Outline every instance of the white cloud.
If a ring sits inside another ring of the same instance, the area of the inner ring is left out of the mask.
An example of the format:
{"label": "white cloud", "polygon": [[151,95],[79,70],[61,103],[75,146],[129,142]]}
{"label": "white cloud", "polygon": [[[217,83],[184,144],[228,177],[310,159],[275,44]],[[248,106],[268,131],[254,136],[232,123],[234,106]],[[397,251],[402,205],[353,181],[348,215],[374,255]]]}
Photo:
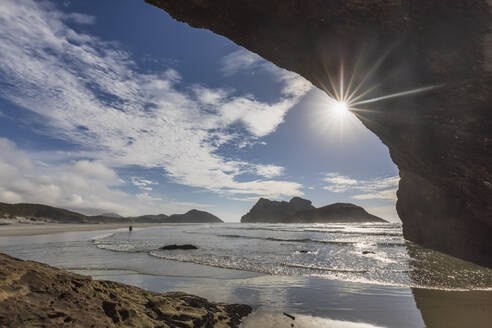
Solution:
{"label": "white cloud", "polygon": [[281,82],[284,84],[282,91],[284,95],[295,96],[303,96],[312,88],[312,84],[297,74],[291,72],[280,68],[265,60],[259,56],[243,48],[242,48],[227,55],[222,58],[222,71],[224,75],[228,76],[241,71],[245,71],[264,70],[276,77],[277,81]]}
{"label": "white cloud", "polygon": [[116,180],[116,173],[112,170],[106,167],[102,163],[91,161],[85,160],[77,161],[73,167],[74,171],[88,177],[106,181],[112,181]]}
{"label": "white cloud", "polygon": [[258,67],[263,63],[263,59],[259,56],[255,54],[244,49],[240,49],[227,55],[222,58],[222,71],[224,75],[231,75],[241,70],[250,70]]}
{"label": "white cloud", "polygon": [[[285,115],[311,88],[309,82],[294,74],[280,69],[241,50],[239,64],[227,64],[224,70],[229,74],[257,63],[282,84],[282,97],[275,103],[262,102],[249,95],[237,97],[224,90],[195,86],[189,93],[178,87],[182,80],[178,72],[171,70],[149,74],[140,72],[130,55],[113,42],[106,42],[96,37],[73,30],[64,22],[71,21],[87,24],[93,23],[90,18],[61,12],[45,2],[4,0],[0,9],[0,75],[9,81],[9,86],[0,89],[0,96],[41,116],[45,125],[44,133],[82,146],[86,157],[107,168],[134,165],[145,167],[161,167],[176,182],[195,187],[199,187],[230,196],[246,193],[272,197],[302,195],[300,184],[288,181],[271,181],[262,179],[279,175],[279,168],[266,170],[264,165],[234,160],[216,154],[219,146],[227,142],[234,142],[239,138],[227,131],[231,124],[242,123],[250,136],[243,134],[238,142],[249,139],[253,141],[274,131],[283,120]],[[246,182],[238,182],[235,177],[248,172],[257,172],[264,178]],[[110,174],[93,166],[94,174]],[[84,170],[84,163],[80,163],[71,170]],[[83,181],[71,181],[75,184],[83,185]],[[237,53],[226,57],[238,57]]]}
{"label": "white cloud", "polygon": [[399,176],[392,176],[394,177],[381,178],[377,178],[369,180],[360,181],[357,186],[353,188],[364,193],[352,196],[352,198],[360,200],[379,199],[392,200],[396,201],[397,199],[396,193],[398,188],[399,180],[400,180]]}
{"label": "white cloud", "polygon": [[[144,192],[135,196],[114,188],[122,183],[115,171],[99,162],[94,162],[83,160],[54,166],[48,165],[39,165],[24,152],[17,149],[13,143],[0,137],[0,201],[11,203],[27,202],[32,203],[41,203],[85,212],[89,210],[93,214],[112,211],[125,215],[137,215],[151,213],[171,213],[182,212],[194,207],[201,208],[210,207],[206,204],[177,202]],[[147,184],[152,181],[140,180]]]}
{"label": "white cloud", "polygon": [[257,202],[259,198],[256,196],[253,196],[249,197],[231,197],[231,201],[232,200],[247,202]]}
{"label": "white cloud", "polygon": [[331,192],[338,193],[346,192],[351,187],[348,185],[329,185],[327,186],[323,186],[323,190],[326,190]]}
{"label": "white cloud", "polygon": [[22,196],[16,193],[15,192],[2,190],[1,192],[0,190],[0,200],[4,201],[2,202],[13,203],[20,203],[22,200]]}
{"label": "white cloud", "polygon": [[89,25],[91,25],[95,23],[95,17],[84,14],[78,13],[71,13],[69,14],[63,15],[62,19],[64,19],[68,21],[72,21],[78,24]]}
{"label": "white cloud", "polygon": [[370,192],[356,195],[352,196],[353,199],[364,200],[376,199],[380,199],[397,200],[397,198],[396,194],[397,190],[396,188],[392,188],[392,189]]}
{"label": "white cloud", "polygon": [[341,175],[337,173],[326,173],[324,179],[323,177],[323,181],[334,184],[349,185],[353,185],[357,184],[357,180]]}
{"label": "white cloud", "polygon": [[392,176],[394,177],[378,178],[377,178],[369,180],[365,180],[361,181],[362,183],[356,187],[356,189],[367,192],[380,190],[390,188],[394,188],[398,186],[400,180],[399,176]]}
{"label": "white cloud", "polygon": [[327,190],[333,192],[344,192],[351,188],[353,186],[357,184],[358,182],[357,180],[344,176],[337,173],[325,173],[324,176],[323,181],[328,183],[329,185],[323,187],[324,190]]}
{"label": "white cloud", "polygon": [[207,105],[211,105],[213,110],[215,110],[215,106],[221,105],[227,98],[228,94],[225,90],[219,89],[209,89],[199,85],[192,88],[192,89],[195,94],[197,98],[202,104]]}
{"label": "white cloud", "polygon": [[296,74],[282,69],[268,62],[257,55],[244,49],[240,49],[229,54],[223,57],[222,62],[223,66],[222,71],[224,75],[228,76],[244,70],[249,71],[257,69],[263,70],[268,72],[280,83],[282,83],[282,93],[285,97],[276,103],[270,104],[266,104],[258,101],[251,97],[245,97],[235,98],[221,106],[221,112],[227,123],[231,123],[241,120],[255,136],[260,137],[272,133],[283,120],[288,110],[298,103],[299,99],[307,93],[312,87],[311,83],[300,76]]}
{"label": "white cloud", "polygon": [[146,179],[144,179],[136,177],[131,177],[131,181],[133,185],[137,186],[139,189],[147,191],[151,191],[154,189],[150,186],[152,185],[156,185],[159,183]]}
{"label": "white cloud", "polygon": [[257,165],[256,167],[256,171],[258,175],[268,178],[271,178],[283,175],[284,171],[284,168],[279,166],[271,165]]}
{"label": "white cloud", "polygon": [[364,193],[353,195],[353,199],[363,200],[376,199],[397,200],[396,193],[399,181],[399,177],[397,176],[382,178],[377,178],[366,180],[357,180],[353,178],[341,175],[337,173],[325,173],[322,180],[329,184],[322,187],[323,189],[329,191],[337,193],[350,191],[353,192],[362,192]]}

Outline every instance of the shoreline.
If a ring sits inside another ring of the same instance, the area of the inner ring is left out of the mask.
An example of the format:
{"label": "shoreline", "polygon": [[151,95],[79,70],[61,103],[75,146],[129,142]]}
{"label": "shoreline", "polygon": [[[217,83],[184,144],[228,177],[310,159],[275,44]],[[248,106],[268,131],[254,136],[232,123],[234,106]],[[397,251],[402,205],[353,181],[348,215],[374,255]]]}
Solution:
{"label": "shoreline", "polygon": [[[91,231],[120,229],[129,227],[129,223],[105,223],[95,224],[87,223],[89,224],[67,223],[48,223],[44,224],[18,224],[0,225],[0,237],[30,236],[52,234],[68,232]],[[145,228],[155,226],[160,226],[163,224],[149,223],[137,223],[135,224],[131,224],[133,228]]]}

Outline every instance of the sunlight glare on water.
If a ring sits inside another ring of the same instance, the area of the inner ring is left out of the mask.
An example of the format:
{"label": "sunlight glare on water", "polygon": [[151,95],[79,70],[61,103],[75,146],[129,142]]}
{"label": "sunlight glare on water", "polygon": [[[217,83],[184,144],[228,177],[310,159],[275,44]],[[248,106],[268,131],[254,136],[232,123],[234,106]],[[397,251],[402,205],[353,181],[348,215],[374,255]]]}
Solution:
{"label": "sunlight glare on water", "polygon": [[[199,264],[215,267],[274,275],[316,277],[335,280],[405,287],[415,287],[445,289],[490,289],[492,285],[492,271],[415,245],[404,240],[400,224],[391,223],[363,224],[357,224],[236,224],[210,225],[182,225],[159,227],[130,234],[122,232],[94,240],[94,245],[101,249],[120,252],[141,253],[160,259]],[[168,251],[158,249],[166,244],[194,244],[198,250],[187,250]]]}

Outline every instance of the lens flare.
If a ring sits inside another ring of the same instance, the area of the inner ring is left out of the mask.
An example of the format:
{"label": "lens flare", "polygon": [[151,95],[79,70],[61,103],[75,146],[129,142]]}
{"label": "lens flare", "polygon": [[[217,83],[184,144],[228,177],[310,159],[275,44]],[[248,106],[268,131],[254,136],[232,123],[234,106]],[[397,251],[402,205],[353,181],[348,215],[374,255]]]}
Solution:
{"label": "lens flare", "polygon": [[360,116],[361,112],[370,112],[375,111],[369,109],[360,107],[360,105],[365,105],[393,98],[407,96],[432,90],[444,86],[442,85],[436,85],[426,86],[409,90],[402,91],[389,94],[369,97],[379,86],[379,84],[368,86],[365,85],[369,78],[377,69],[382,62],[380,59],[365,75],[357,85],[354,85],[355,76],[358,70],[353,70],[347,86],[345,85],[344,74],[344,65],[341,63],[338,81],[328,74],[328,78],[331,88],[324,86],[321,88],[329,95],[329,107],[332,109],[331,114],[336,114],[336,116],[341,118],[351,113]]}
{"label": "lens flare", "polygon": [[390,86],[387,79],[393,75],[386,77],[381,74],[376,75],[382,64],[398,44],[398,42],[370,63],[362,59],[363,51],[350,66],[349,75],[345,71],[344,60],[341,60],[338,74],[330,71],[331,67],[325,66],[326,74],[326,79],[319,80],[318,86],[328,97],[324,98],[317,116],[316,122],[322,131],[328,131],[332,134],[337,134],[345,140],[356,134],[355,130],[360,126],[361,122],[370,122],[375,113],[382,112],[384,108],[379,108],[378,103],[397,97],[406,97],[430,91],[445,86],[441,84],[419,86],[405,90],[399,90],[383,91],[382,85]]}

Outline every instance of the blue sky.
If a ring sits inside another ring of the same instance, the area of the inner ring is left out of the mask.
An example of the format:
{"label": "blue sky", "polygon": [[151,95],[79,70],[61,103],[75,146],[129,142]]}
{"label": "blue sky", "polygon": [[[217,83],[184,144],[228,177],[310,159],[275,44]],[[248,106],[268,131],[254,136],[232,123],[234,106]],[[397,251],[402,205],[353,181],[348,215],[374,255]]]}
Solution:
{"label": "blue sky", "polygon": [[336,202],[353,202],[384,218],[398,220],[394,207],[398,170],[391,161],[386,147],[351,114],[341,114],[334,111],[327,96],[298,75],[278,68],[221,36],[176,22],[165,13],[141,1],[119,1],[116,7],[112,1],[63,1],[49,2],[4,0],[0,6],[0,167],[0,201],[44,203],[90,213],[113,211],[125,215],[156,213],[177,213],[196,208],[209,211],[228,221],[237,221],[260,197],[289,200],[293,195],[311,199],[316,207]]}

